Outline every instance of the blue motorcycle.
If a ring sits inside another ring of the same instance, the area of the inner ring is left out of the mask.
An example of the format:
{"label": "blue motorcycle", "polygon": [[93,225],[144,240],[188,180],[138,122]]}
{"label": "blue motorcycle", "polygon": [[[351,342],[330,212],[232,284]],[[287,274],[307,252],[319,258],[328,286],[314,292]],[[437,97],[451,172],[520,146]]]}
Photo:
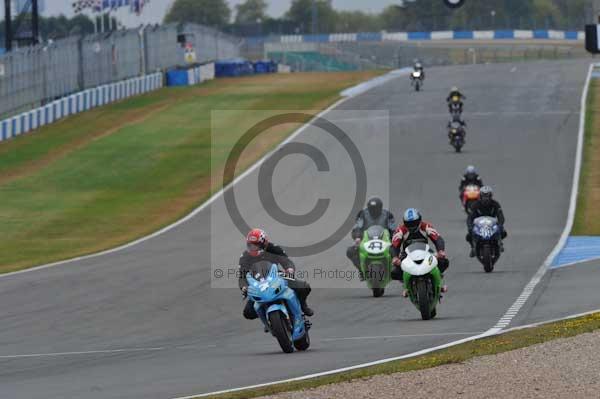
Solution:
{"label": "blue motorcycle", "polygon": [[472,233],[477,257],[484,267],[485,272],[489,273],[493,271],[494,267],[500,256],[502,245],[502,243],[500,227],[496,218],[484,216],[475,219],[474,221]]}
{"label": "blue motorcycle", "polygon": [[280,272],[276,264],[272,264],[266,276],[258,272],[254,277],[249,272],[246,276],[249,285],[247,293],[250,300],[254,301],[254,308],[265,327],[277,340],[284,353],[292,353],[295,349],[301,351],[307,350],[310,345],[308,330],[311,324],[303,316],[300,304],[295,292],[289,287],[287,281]]}

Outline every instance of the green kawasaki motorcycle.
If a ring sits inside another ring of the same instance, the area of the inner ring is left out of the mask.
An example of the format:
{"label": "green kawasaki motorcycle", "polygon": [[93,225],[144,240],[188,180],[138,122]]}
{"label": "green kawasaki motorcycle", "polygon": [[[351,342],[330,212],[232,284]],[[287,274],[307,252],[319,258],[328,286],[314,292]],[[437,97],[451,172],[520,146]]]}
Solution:
{"label": "green kawasaki motorcycle", "polygon": [[437,266],[438,262],[434,253],[426,243],[413,243],[405,248],[406,258],[402,261],[401,266],[403,273],[404,286],[412,303],[415,305],[420,312],[423,320],[428,320],[436,316],[436,307],[440,300],[442,281],[441,272]]}
{"label": "green kawasaki motorcycle", "polygon": [[391,270],[392,266],[390,249],[391,245],[391,241],[389,231],[383,227],[375,225],[368,228],[364,233],[359,248],[360,271],[369,288],[372,290],[374,297],[380,297],[384,294],[385,288],[391,280]]}

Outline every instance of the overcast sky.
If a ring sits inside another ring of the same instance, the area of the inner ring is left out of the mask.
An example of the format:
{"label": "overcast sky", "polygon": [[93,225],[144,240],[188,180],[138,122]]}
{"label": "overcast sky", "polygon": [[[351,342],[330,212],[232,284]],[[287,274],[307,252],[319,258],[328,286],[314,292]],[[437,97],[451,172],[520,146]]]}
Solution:
{"label": "overcast sky", "polygon": [[[120,20],[128,26],[137,26],[142,23],[154,23],[162,21],[167,10],[174,0],[150,0],[142,16],[138,17],[129,13],[124,10],[118,14]],[[334,7],[338,9],[351,10],[361,10],[369,12],[379,12],[388,5],[401,3],[401,0],[333,0]],[[45,0],[46,5],[44,15],[58,15],[60,14],[72,15],[72,5],[73,0]],[[269,7],[268,11],[271,16],[278,17],[288,10],[291,0],[267,0]],[[233,10],[235,5],[244,2],[244,0],[227,0]]]}

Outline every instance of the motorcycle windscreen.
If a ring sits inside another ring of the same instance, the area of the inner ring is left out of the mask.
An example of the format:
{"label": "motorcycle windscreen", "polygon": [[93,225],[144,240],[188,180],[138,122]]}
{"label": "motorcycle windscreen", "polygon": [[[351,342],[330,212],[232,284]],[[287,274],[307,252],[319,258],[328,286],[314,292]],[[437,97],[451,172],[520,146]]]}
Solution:
{"label": "motorcycle windscreen", "polygon": [[381,226],[377,225],[373,225],[367,229],[367,236],[370,240],[377,239],[382,239],[384,235],[385,229]]}
{"label": "motorcycle windscreen", "polygon": [[255,263],[251,266],[251,273],[252,277],[258,281],[262,279],[267,279],[273,265],[270,261],[262,260]]}
{"label": "motorcycle windscreen", "polygon": [[421,242],[414,242],[405,248],[405,251],[408,253],[416,251],[429,251],[429,247],[427,243]]}

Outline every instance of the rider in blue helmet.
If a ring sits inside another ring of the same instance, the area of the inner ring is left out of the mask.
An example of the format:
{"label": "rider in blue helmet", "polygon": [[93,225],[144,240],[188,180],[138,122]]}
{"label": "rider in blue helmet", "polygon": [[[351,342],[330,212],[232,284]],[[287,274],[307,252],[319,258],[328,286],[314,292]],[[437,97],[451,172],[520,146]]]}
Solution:
{"label": "rider in blue helmet", "polygon": [[[398,226],[392,240],[392,246],[391,250],[393,258],[393,263],[396,267],[392,272],[392,278],[396,280],[402,281],[402,271],[400,267],[402,259],[405,257],[404,248],[414,242],[418,241],[427,243],[432,242],[437,252],[438,266],[442,274],[449,266],[449,261],[445,252],[445,241],[431,223],[422,220],[421,212],[414,208],[408,208],[403,215],[403,224]],[[443,289],[445,292],[446,288],[444,285]]]}

